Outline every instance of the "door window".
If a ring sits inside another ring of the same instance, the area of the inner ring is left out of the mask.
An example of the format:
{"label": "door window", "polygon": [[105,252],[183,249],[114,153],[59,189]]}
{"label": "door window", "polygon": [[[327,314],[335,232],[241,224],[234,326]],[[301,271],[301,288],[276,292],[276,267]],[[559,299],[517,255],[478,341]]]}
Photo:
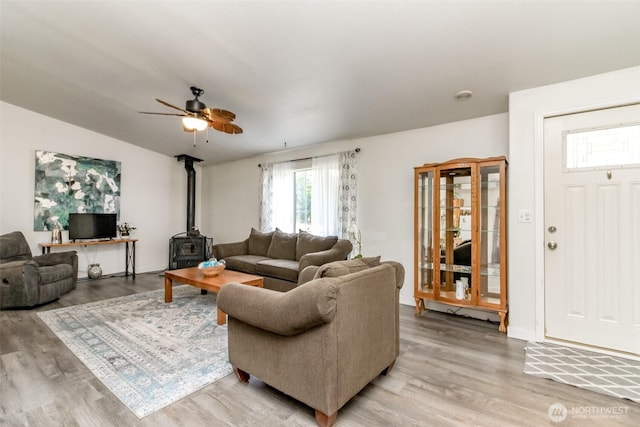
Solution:
{"label": "door window", "polygon": [[563,133],[565,159],[564,164],[565,171],[589,169],[622,167],[632,165],[640,165],[640,124],[632,124],[596,129],[569,131]]}

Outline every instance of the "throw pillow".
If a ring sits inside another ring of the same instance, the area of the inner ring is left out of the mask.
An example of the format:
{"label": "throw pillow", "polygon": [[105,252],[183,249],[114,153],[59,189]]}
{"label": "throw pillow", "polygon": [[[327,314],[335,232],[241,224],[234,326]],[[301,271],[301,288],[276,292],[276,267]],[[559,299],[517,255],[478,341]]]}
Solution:
{"label": "throw pillow", "polygon": [[325,277],[338,277],[355,272],[360,271],[380,265],[380,256],[375,257],[365,257],[356,259],[341,261],[335,261],[321,266],[316,272],[314,279]]}
{"label": "throw pillow", "polygon": [[330,249],[334,246],[338,239],[338,236],[325,236],[327,237],[313,235],[305,231],[300,230],[297,241],[296,250],[296,260],[299,261],[302,256],[308,253],[318,252]]}
{"label": "throw pillow", "polygon": [[276,229],[271,240],[266,256],[276,259],[296,260],[296,255],[297,233],[286,233],[278,229]]}
{"label": "throw pillow", "polygon": [[274,232],[262,232],[252,228],[249,238],[248,245],[248,255],[268,256],[267,253],[271,243]]}

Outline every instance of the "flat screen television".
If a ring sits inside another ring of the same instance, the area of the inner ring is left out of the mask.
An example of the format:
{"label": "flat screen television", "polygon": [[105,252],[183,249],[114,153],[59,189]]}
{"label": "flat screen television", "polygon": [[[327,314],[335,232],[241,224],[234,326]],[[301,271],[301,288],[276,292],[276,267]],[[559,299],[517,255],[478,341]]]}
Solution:
{"label": "flat screen television", "polygon": [[110,239],[117,236],[117,214],[113,213],[69,213],[69,239],[72,241],[86,239]]}

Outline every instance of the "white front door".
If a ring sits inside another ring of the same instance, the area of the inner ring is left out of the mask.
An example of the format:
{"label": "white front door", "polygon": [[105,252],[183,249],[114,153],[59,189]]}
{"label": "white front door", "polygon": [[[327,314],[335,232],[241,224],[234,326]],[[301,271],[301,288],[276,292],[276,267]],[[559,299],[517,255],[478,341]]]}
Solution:
{"label": "white front door", "polygon": [[634,138],[640,138],[640,104],[544,119],[545,255],[545,337],[596,347],[640,355],[640,141]]}

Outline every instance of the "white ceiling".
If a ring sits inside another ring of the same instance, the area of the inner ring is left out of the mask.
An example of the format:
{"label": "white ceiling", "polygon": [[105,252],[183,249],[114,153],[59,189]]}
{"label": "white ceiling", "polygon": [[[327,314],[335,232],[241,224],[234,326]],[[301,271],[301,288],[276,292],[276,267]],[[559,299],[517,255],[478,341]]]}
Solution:
{"label": "white ceiling", "polygon": [[[531,1],[251,1],[1,1],[1,65],[0,96],[1,100],[171,156],[184,153],[204,159],[207,164],[254,156],[268,152],[324,142],[383,134],[499,113],[507,111],[509,92],[640,65],[640,1]],[[228,135],[211,130],[208,145],[202,132],[194,149],[192,135],[183,131],[178,117],[141,115],[138,111],[172,112],[155,101],[156,97],[182,107],[191,96],[189,86],[198,85],[206,91],[200,100],[209,106],[227,109],[237,113],[236,123],[244,129],[243,135]],[[465,88],[475,92],[468,101],[456,101],[454,95]]]}

